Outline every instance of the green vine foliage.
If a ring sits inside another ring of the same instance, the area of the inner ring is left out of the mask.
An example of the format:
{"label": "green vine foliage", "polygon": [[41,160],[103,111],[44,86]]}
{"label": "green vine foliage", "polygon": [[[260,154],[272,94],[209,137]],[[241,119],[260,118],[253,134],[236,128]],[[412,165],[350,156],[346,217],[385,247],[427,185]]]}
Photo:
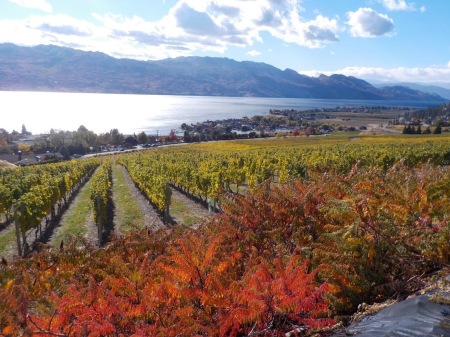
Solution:
{"label": "green vine foliage", "polygon": [[90,196],[93,206],[95,223],[98,225],[101,224],[105,225],[107,221],[108,215],[108,204],[111,198],[111,163],[108,159],[102,163],[102,164],[95,172],[91,179],[91,187]]}

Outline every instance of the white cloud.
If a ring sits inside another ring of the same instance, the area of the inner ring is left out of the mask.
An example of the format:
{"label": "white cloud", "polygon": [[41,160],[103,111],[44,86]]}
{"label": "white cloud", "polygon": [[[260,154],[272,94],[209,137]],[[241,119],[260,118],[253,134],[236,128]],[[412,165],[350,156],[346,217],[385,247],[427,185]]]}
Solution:
{"label": "white cloud", "polygon": [[[165,16],[157,21],[147,21],[138,16],[127,17],[111,13],[92,13],[93,21],[80,20],[63,15],[31,16],[22,20],[0,20],[0,42],[10,42],[22,45],[53,44],[85,50],[102,51],[112,56],[152,60],[164,58],[191,55],[194,51],[223,53],[231,46],[246,48],[252,46],[257,42],[262,44],[265,33],[287,44],[294,44],[310,48],[320,47],[338,40],[338,33],[343,30],[339,25],[337,19],[319,15],[312,19],[306,20],[301,16],[302,10],[299,0],[178,0]],[[23,6],[32,6],[51,11],[51,6],[44,0],[8,0]]]}
{"label": "white cloud", "polygon": [[360,8],[355,12],[348,12],[347,15],[349,19],[347,23],[350,27],[350,31],[352,36],[357,37],[377,37],[387,35],[391,35],[394,30],[394,21],[386,15],[377,13],[377,12],[370,8]]}
{"label": "white cloud", "polygon": [[52,13],[52,6],[45,0],[7,0],[10,2],[18,5],[24,7],[34,9],[38,9],[48,13]]}
{"label": "white cloud", "polygon": [[205,35],[220,41],[225,45],[250,46],[256,41],[262,42],[261,33],[265,32],[282,41],[308,47],[317,47],[329,42],[337,41],[337,33],[340,29],[336,20],[319,15],[314,20],[308,21],[303,19],[300,15],[301,9],[297,0],[205,0],[201,1],[195,0],[181,0],[168,15],[176,18],[176,27],[182,30],[183,34],[192,35]]}
{"label": "white cloud", "polygon": [[411,11],[416,10],[414,4],[410,4],[405,0],[380,0],[381,3],[389,10],[396,11],[407,10]]}
{"label": "white cloud", "polygon": [[255,50],[250,50],[252,51],[248,51],[246,54],[250,56],[255,57],[261,55],[261,53]]}
{"label": "white cloud", "polygon": [[348,76],[353,76],[368,80],[375,80],[381,82],[407,82],[430,83],[449,83],[450,75],[450,63],[446,66],[434,66],[419,68],[420,67],[410,68],[403,67],[393,68],[356,67],[349,67],[332,71],[321,71],[317,70],[307,71],[298,71],[302,74],[316,77],[322,74],[328,75],[335,74],[342,74]]}
{"label": "white cloud", "polygon": [[42,17],[36,16],[31,17],[28,21],[28,28],[33,29],[40,32],[44,35],[50,34],[55,36],[68,36],[66,37],[75,36],[87,36],[85,37],[91,36],[91,32],[96,29],[94,26],[85,22],[78,20],[66,15],[53,15],[49,16]]}
{"label": "white cloud", "polygon": [[[49,16],[32,16],[24,20],[6,20],[0,21],[0,43],[11,42],[19,45],[32,46],[39,44],[50,44],[69,47],[87,51],[99,51],[115,57],[124,58],[132,58],[144,60],[151,59],[159,59],[186,55],[190,54],[188,50],[170,41],[165,41],[163,36],[154,32],[156,28],[146,26],[144,21],[138,18],[128,19],[111,15],[102,16],[95,16],[100,23],[95,24],[82,20],[75,19],[66,15],[53,15]],[[150,40],[153,34],[155,40],[148,44],[139,42],[136,38],[131,38],[117,29],[135,29],[140,25],[144,24],[144,29]]]}
{"label": "white cloud", "polygon": [[221,27],[220,25],[215,23],[212,17],[210,17],[207,13],[198,11],[192,8],[184,3],[175,13],[176,17],[177,25],[183,29],[186,33],[194,35],[220,35],[226,33],[225,27]]}

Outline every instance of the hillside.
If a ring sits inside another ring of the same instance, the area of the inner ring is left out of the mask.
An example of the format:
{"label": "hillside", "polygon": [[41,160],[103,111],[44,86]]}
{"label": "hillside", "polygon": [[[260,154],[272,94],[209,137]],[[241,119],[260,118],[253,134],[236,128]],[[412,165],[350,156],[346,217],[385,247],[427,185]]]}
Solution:
{"label": "hillside", "polygon": [[268,97],[377,100],[382,99],[436,101],[444,101],[442,97],[401,86],[376,88],[367,82],[357,78],[340,75],[320,76],[316,78],[302,75],[290,69],[281,70],[268,64],[245,61],[239,62],[225,58],[199,57],[183,57],[158,61],[140,61],[128,59],[117,59],[98,52],[86,52],[68,48],[48,45],[41,45],[34,47],[21,47],[11,44],[0,44],[0,90],[16,90],[114,93],[187,95],[249,97]]}
{"label": "hillside", "polygon": [[388,86],[404,86],[408,87],[412,89],[419,90],[423,92],[425,92],[437,94],[442,97],[448,100],[450,100],[450,88],[445,87],[446,85],[447,84],[437,85],[428,85],[416,83],[386,83],[382,85],[373,84],[377,87]]}

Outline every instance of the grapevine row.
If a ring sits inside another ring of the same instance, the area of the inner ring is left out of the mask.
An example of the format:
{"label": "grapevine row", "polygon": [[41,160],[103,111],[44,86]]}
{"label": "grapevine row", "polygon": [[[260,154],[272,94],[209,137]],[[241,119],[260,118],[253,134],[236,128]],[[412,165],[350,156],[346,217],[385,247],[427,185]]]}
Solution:
{"label": "grapevine row", "polygon": [[160,149],[126,155],[119,160],[127,168],[133,180],[161,211],[165,205],[165,183],[169,182],[189,193],[203,199],[220,197],[224,191],[229,191],[232,184],[238,192],[241,186],[246,185],[251,189],[269,179],[279,182],[285,182],[300,177],[307,177],[309,172],[322,172],[333,171],[339,173],[347,173],[357,161],[360,166],[381,168],[385,170],[400,160],[410,167],[415,167],[421,163],[429,161],[435,165],[450,165],[450,147],[448,141],[414,143],[346,144],[294,147],[278,147],[259,149],[250,149],[244,145],[233,145],[230,151],[220,143],[213,147],[193,146]]}
{"label": "grapevine row", "polygon": [[145,155],[139,155],[134,156],[123,156],[119,159],[119,163],[123,165],[128,171],[132,179],[136,185],[146,196],[159,212],[163,213],[168,202],[167,181],[164,171],[164,165],[156,165],[152,157]]}
{"label": "grapevine row", "polygon": [[0,169],[0,214],[4,214],[9,218],[12,213],[12,206],[35,186],[43,186],[53,184],[57,184],[61,198],[66,202],[69,194],[75,189],[80,182],[82,177],[88,172],[98,165],[98,160],[91,160],[87,161],[73,161],[35,166],[19,167],[13,170],[9,169]]}
{"label": "grapevine row", "polygon": [[109,160],[105,160],[99,168],[95,172],[91,179],[91,187],[90,196],[93,206],[95,223],[96,223],[98,230],[98,239],[99,245],[101,245],[103,236],[103,230],[105,229],[108,222],[108,208],[111,201],[111,164]]}
{"label": "grapevine row", "polygon": [[42,223],[45,218],[45,229],[47,229],[50,222],[62,213],[63,209],[68,205],[68,201],[84,183],[98,164],[97,160],[61,163],[23,168],[19,168],[15,170],[0,171],[1,175],[0,186],[1,195],[0,202],[0,211],[8,215],[15,213],[16,231],[19,255],[27,254],[28,249],[27,236],[30,230],[35,230],[35,239],[43,233]]}

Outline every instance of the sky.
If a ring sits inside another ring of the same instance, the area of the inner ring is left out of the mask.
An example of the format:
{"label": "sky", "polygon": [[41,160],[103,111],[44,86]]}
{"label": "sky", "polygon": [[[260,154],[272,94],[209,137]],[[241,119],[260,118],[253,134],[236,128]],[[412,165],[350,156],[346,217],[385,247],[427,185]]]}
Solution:
{"label": "sky", "polygon": [[117,58],[128,58],[142,60],[156,60],[186,56],[226,57],[239,61],[264,62],[283,70],[288,68],[309,76],[329,75],[335,73],[358,77],[373,82],[413,82],[445,85],[450,88],[450,27],[448,23],[450,0],[166,0],[0,0],[0,43],[12,43],[23,46],[50,44],[88,51],[99,51]]}

